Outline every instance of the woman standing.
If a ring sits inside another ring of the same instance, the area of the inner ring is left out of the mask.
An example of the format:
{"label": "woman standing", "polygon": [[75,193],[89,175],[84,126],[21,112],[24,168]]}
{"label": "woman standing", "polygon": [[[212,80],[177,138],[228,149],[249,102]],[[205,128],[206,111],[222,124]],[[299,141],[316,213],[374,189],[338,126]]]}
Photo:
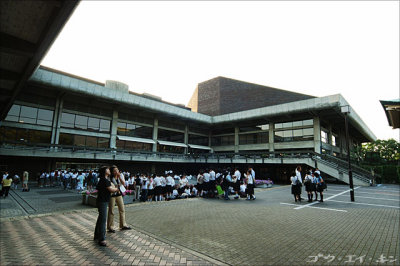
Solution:
{"label": "woman standing", "polygon": [[323,202],[323,191],[325,187],[324,186],[324,181],[318,172],[316,171],[314,174],[316,178],[317,182],[317,192],[321,193],[320,194],[320,198],[319,202]]}
{"label": "woman standing", "polygon": [[98,242],[100,246],[106,246],[105,237],[106,239],[106,230],[107,208],[111,197],[111,193],[115,193],[119,189],[111,187],[111,183],[109,179],[110,174],[110,170],[108,166],[104,166],[100,168],[99,173],[100,180],[97,185],[98,194],[96,202],[99,214],[96,224],[94,236],[94,240]]}
{"label": "woman standing", "polygon": [[124,204],[121,192],[119,190],[119,186],[125,186],[125,181],[123,175],[119,171],[118,167],[114,165],[110,167],[111,174],[112,173],[110,181],[111,181],[111,186],[117,188],[117,192],[112,195],[109,203],[107,226],[108,232],[115,233],[114,224],[114,207],[116,202],[118,208],[119,214],[119,224],[121,230],[130,230],[131,228],[126,224],[125,217],[125,211]]}
{"label": "woman standing", "polygon": [[312,182],[313,178],[312,176],[312,172],[310,169],[308,173],[305,177],[305,183],[304,181],[305,186],[305,189],[307,193],[308,197],[308,202],[312,202],[313,194],[313,189]]}
{"label": "woman standing", "polygon": [[296,203],[297,201],[301,202],[301,188],[302,182],[301,177],[302,176],[298,177],[295,172],[292,172],[291,177],[291,192],[294,196],[295,200]]}
{"label": "woman standing", "polygon": [[12,175],[7,175],[4,179],[3,177],[2,183],[2,187],[3,197],[6,198],[8,196],[11,185],[13,180],[11,176]]}

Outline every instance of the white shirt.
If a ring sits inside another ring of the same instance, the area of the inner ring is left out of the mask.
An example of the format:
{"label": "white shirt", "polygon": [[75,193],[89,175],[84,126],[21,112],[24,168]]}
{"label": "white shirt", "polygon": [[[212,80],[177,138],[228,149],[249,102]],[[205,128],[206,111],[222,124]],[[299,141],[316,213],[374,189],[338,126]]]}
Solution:
{"label": "white shirt", "polygon": [[246,189],[246,185],[245,184],[241,184],[243,185],[240,185],[240,192],[245,193]]}
{"label": "white shirt", "polygon": [[208,178],[212,181],[214,181],[216,178],[215,170],[214,172],[213,170],[209,172],[210,178]]}
{"label": "white shirt", "polygon": [[161,186],[161,178],[157,176],[152,180],[154,181],[154,185],[155,187],[160,186]]}
{"label": "white shirt", "polygon": [[166,178],[162,176],[160,178],[161,182],[161,186],[164,187],[166,186]]}
{"label": "white shirt", "polygon": [[173,180],[172,176],[167,176],[166,181],[166,185],[173,186],[175,183],[174,178]]}
{"label": "white shirt", "polygon": [[148,188],[150,190],[154,188],[154,180],[150,179],[148,183],[149,183]]}
{"label": "white shirt", "polygon": [[247,175],[247,180],[248,178],[247,183],[250,184],[254,184],[254,178],[252,174],[248,174],[250,175]]}
{"label": "white shirt", "polygon": [[134,178],[130,177],[127,182],[129,186],[130,185],[133,185],[134,183]]}
{"label": "white shirt", "polygon": [[241,175],[240,171],[238,170],[237,169],[234,173],[234,176],[236,176],[237,180],[240,181]]}
{"label": "white shirt", "polygon": [[191,193],[190,188],[186,188],[184,191],[184,193],[188,194],[189,196]]}
{"label": "white shirt", "polygon": [[256,176],[255,178],[255,172],[252,168],[251,173],[251,174],[254,180],[255,180]]}
{"label": "white shirt", "polygon": [[172,194],[174,195],[172,196],[176,196],[174,197],[179,196],[179,194],[177,190],[175,189],[174,189]]}
{"label": "white shirt", "polygon": [[301,177],[296,176],[292,176],[291,179],[291,183],[292,185],[296,185],[296,181],[299,180],[302,184],[302,180]]}
{"label": "white shirt", "polygon": [[209,173],[205,173],[203,174],[204,180],[204,182],[209,182],[210,180],[210,174]]}
{"label": "white shirt", "polygon": [[141,181],[142,185],[142,189],[148,189],[148,188],[147,185],[148,187],[148,182],[147,178],[142,178]]}
{"label": "white shirt", "polygon": [[313,179],[314,178],[310,175],[306,175],[305,177],[305,181],[309,180],[312,181]]}
{"label": "white shirt", "polygon": [[187,183],[188,185],[188,180],[186,178],[182,178],[180,181],[180,186],[181,188],[186,186]]}

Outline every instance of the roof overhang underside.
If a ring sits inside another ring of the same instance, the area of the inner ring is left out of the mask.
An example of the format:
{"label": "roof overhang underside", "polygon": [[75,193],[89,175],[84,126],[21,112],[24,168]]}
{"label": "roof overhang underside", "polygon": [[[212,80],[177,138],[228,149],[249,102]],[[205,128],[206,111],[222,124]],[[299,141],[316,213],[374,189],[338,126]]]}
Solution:
{"label": "roof overhang underside", "polygon": [[80,1],[65,0],[39,1],[24,1],[6,0],[0,2],[0,89],[0,120],[4,119],[16,97],[27,81],[39,66],[41,61]]}
{"label": "roof overhang underside", "polygon": [[386,101],[380,101],[385,111],[385,112],[389,125],[393,127],[393,129],[400,128],[400,99],[396,99],[398,100]]}

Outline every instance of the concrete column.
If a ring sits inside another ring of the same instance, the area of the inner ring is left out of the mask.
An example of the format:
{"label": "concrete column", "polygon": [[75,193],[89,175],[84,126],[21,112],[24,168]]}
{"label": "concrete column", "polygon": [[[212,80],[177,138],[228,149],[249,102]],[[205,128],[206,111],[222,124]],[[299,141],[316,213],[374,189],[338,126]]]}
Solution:
{"label": "concrete column", "polygon": [[239,128],[237,125],[235,128],[234,143],[234,152],[237,153],[239,152]]}
{"label": "concrete column", "polygon": [[[188,145],[189,133],[189,129],[187,125],[185,125],[184,140],[184,144]],[[184,151],[185,154],[188,154],[188,147],[186,147]]]}
{"label": "concrete column", "polygon": [[59,144],[59,138],[61,123],[62,114],[63,106],[63,98],[62,96],[58,96],[56,102],[56,107],[54,113],[53,121],[52,125],[52,129],[51,144]]}
{"label": "concrete column", "polygon": [[116,149],[117,130],[118,118],[118,111],[114,110],[113,111],[113,115],[111,125],[111,133],[110,144],[110,148],[115,149]]}
{"label": "concrete column", "polygon": [[275,151],[274,146],[274,123],[270,122],[272,123],[269,123],[269,152],[273,152]]}
{"label": "concrete column", "polygon": [[154,118],[153,131],[153,140],[156,142],[153,144],[153,148],[152,150],[153,152],[157,152],[157,147],[158,131],[158,119],[156,118]]}
{"label": "concrete column", "polygon": [[321,134],[320,121],[319,117],[315,117],[313,118],[314,136],[314,151],[317,153],[321,153]]}

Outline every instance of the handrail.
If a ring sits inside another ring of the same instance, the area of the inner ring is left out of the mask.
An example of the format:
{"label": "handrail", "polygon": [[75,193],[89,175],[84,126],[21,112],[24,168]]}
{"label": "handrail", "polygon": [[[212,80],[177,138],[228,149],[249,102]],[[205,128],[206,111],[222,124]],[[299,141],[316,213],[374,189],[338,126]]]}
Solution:
{"label": "handrail", "polygon": [[[14,141],[8,141],[1,144],[1,148],[8,148],[28,150],[31,149],[57,152],[62,151],[82,152],[99,153],[109,153],[114,155],[121,154],[125,154],[136,157],[139,156],[149,156],[163,158],[167,157],[174,158],[182,158],[199,160],[218,159],[257,159],[280,158],[310,158],[314,160],[318,160],[330,165],[335,168],[343,170],[347,170],[348,168],[347,162],[339,158],[330,155],[317,153],[312,150],[295,151],[297,150],[289,151],[259,152],[250,152],[242,151],[238,153],[231,152],[225,153],[206,153],[184,154],[146,151],[139,151],[104,148],[99,148],[80,146],[55,144],[35,143],[37,144],[27,143],[22,143]],[[354,177],[365,181],[365,175],[372,178],[372,174],[368,171],[352,164],[352,166]],[[375,177],[380,177],[376,173]],[[11,147],[7,145],[8,143]]]}

